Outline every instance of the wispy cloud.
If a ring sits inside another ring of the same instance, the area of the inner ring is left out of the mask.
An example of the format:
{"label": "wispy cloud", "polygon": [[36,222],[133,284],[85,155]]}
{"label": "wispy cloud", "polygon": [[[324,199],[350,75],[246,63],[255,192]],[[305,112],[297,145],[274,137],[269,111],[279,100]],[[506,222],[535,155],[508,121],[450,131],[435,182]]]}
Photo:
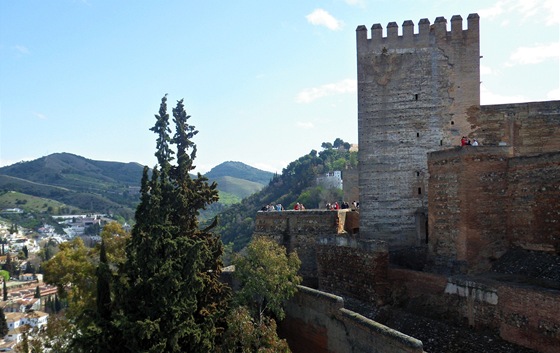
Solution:
{"label": "wispy cloud", "polygon": [[542,62],[550,58],[560,58],[560,43],[551,43],[549,44],[539,45],[532,47],[519,47],[511,54],[506,66],[510,66],[530,64],[537,64]]}
{"label": "wispy cloud", "polygon": [[[528,19],[535,16],[541,22],[543,18],[545,25],[552,25],[560,23],[560,2],[557,0],[500,0],[493,4],[491,7],[480,9],[476,12],[483,18],[488,19],[495,19],[501,15],[508,13],[517,13],[521,15],[523,19]],[[504,25],[510,24],[510,21],[505,20],[501,23]]]}
{"label": "wispy cloud", "polygon": [[510,96],[497,94],[489,90],[483,85],[481,85],[481,104],[485,105],[492,104],[502,104],[516,102],[525,102],[529,100],[522,95],[514,95]]}
{"label": "wispy cloud", "polygon": [[296,102],[301,103],[309,103],[315,100],[326,96],[330,96],[339,94],[350,93],[356,92],[357,83],[355,79],[346,79],[341,81],[334,83],[325,84],[318,87],[308,88],[304,90],[297,94],[296,98]]}
{"label": "wispy cloud", "polygon": [[22,45],[15,45],[15,47],[14,47],[20,54],[24,54],[26,55],[30,53],[29,49],[26,47]]}
{"label": "wispy cloud", "polygon": [[37,117],[38,119],[43,120],[47,120],[47,116],[43,114],[38,112],[34,112],[33,115]]}
{"label": "wispy cloud", "polygon": [[365,5],[365,0],[345,0],[346,3],[352,6],[357,6],[364,7]]}
{"label": "wispy cloud", "polygon": [[310,129],[314,128],[314,127],[313,123],[309,122],[298,122],[297,121],[296,126],[303,129]]}
{"label": "wispy cloud", "polygon": [[337,19],[330,14],[324,9],[315,9],[313,12],[306,16],[308,22],[314,25],[320,26],[324,26],[332,30],[339,30],[343,27],[343,22]]}

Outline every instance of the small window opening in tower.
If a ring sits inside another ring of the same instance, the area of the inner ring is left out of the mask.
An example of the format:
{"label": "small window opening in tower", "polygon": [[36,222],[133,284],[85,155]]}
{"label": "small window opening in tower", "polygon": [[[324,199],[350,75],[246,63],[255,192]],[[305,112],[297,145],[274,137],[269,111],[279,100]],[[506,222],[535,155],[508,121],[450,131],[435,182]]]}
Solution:
{"label": "small window opening in tower", "polygon": [[421,188],[418,188],[418,195],[421,195],[422,193],[422,192]]}
{"label": "small window opening in tower", "polygon": [[443,140],[440,140],[440,146],[444,145],[443,144]]}
{"label": "small window opening in tower", "polygon": [[451,125],[454,125],[454,121],[451,121]]}
{"label": "small window opening in tower", "polygon": [[417,178],[418,177],[420,176],[420,172],[418,170],[416,173]]}
{"label": "small window opening in tower", "polygon": [[417,135],[418,138],[420,135],[418,131],[416,135]]}
{"label": "small window opening in tower", "polygon": [[417,101],[418,101],[419,95],[417,94],[414,95],[414,100]]}

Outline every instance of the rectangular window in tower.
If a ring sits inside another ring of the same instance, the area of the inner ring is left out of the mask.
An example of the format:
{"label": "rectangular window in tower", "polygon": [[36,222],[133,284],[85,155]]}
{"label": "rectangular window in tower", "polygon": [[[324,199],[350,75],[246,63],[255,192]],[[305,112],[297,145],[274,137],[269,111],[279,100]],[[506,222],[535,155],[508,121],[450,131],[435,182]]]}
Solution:
{"label": "rectangular window in tower", "polygon": [[417,132],[416,136],[419,137],[421,135]]}
{"label": "rectangular window in tower", "polygon": [[422,193],[422,192],[421,188],[418,188],[418,195],[421,195]]}
{"label": "rectangular window in tower", "polygon": [[417,101],[418,101],[419,95],[417,94],[414,95],[414,100]]}

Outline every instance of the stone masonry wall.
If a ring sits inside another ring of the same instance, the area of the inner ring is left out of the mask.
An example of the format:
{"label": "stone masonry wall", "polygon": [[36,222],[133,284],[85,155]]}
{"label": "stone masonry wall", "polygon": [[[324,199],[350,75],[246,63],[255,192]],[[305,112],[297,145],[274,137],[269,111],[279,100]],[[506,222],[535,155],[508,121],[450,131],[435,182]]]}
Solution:
{"label": "stone masonry wall", "polygon": [[371,28],[371,40],[367,38],[366,26],[357,27],[358,96],[359,160],[360,207],[361,211],[360,236],[364,238],[386,240],[391,246],[418,244],[416,211],[427,204],[427,153],[458,144],[461,137],[472,130],[467,120],[469,111],[479,107],[479,40],[478,15],[473,14],[468,16],[468,30],[462,30],[462,18],[454,15],[451,21],[451,31],[447,31],[447,20],[439,16],[432,27],[427,19],[420,20],[418,34],[414,34],[414,23],[405,20],[402,27],[402,36],[398,36],[398,25],[393,22],[388,24],[386,37],[382,37],[382,27],[377,23]]}
{"label": "stone masonry wall", "polygon": [[297,294],[288,304],[286,308],[286,319],[281,322],[279,326],[280,335],[286,338],[292,351],[298,353],[423,353],[423,346],[421,341],[405,335],[344,308],[343,298],[330,294],[300,286]]}
{"label": "stone masonry wall", "polygon": [[522,157],[509,158],[511,147],[475,147],[467,146],[449,150],[430,153],[429,158],[430,186],[429,201],[429,247],[432,270],[449,273],[477,273],[487,271],[493,261],[497,259],[511,247],[519,247],[529,250],[557,252],[560,248],[560,152]]}
{"label": "stone masonry wall", "polygon": [[356,240],[348,237],[336,236],[320,238],[317,247],[317,260],[319,283],[320,290],[339,295],[346,296],[367,302],[381,304],[386,301],[387,289],[388,251],[385,242]]}
{"label": "stone masonry wall", "polygon": [[514,156],[560,151],[560,105],[560,101],[547,101],[545,102],[534,102],[481,106],[479,111],[473,110],[469,116],[469,122],[474,127],[470,137],[476,137],[484,146],[491,145],[506,144],[513,147]]}
{"label": "stone masonry wall", "polygon": [[299,211],[290,210],[278,212],[257,212],[255,223],[255,228],[253,236],[268,236],[286,247],[289,252],[296,251],[301,262],[300,274],[303,278],[303,284],[314,288],[318,287],[316,252],[316,244],[319,237],[339,234],[345,232],[345,227],[347,215],[355,212],[344,210],[335,211],[333,210],[311,210]]}
{"label": "stone masonry wall", "polygon": [[509,160],[508,171],[508,191],[507,212],[508,216],[507,225],[509,241],[512,245],[530,250],[543,251],[559,254],[560,250],[560,152],[527,157],[517,157]]}
{"label": "stone masonry wall", "polygon": [[560,345],[560,291],[510,283],[500,282],[472,277],[439,275],[403,269],[389,269],[389,279],[395,293],[399,293],[400,298],[406,298],[408,309],[420,315],[433,318],[453,321],[481,329],[490,329],[498,333],[504,340],[545,353],[554,353]]}
{"label": "stone masonry wall", "polygon": [[488,270],[492,260],[497,258],[507,249],[507,221],[506,206],[508,202],[507,193],[507,161],[510,149],[503,147],[476,147],[466,146],[429,154],[430,191],[429,196],[429,251],[434,270],[450,273],[478,272]]}

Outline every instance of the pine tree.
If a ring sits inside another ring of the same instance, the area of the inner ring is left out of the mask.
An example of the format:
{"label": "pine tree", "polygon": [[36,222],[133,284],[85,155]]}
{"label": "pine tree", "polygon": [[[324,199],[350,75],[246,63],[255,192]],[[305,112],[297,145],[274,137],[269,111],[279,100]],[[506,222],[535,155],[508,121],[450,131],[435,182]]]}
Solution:
{"label": "pine tree", "polygon": [[7,334],[9,330],[8,326],[3,309],[1,307],[0,310],[0,337],[2,338],[7,335]]}
{"label": "pine tree", "polygon": [[[141,201],[136,211],[136,223],[132,231],[132,238],[127,247],[127,260],[121,270],[121,279],[116,287],[116,313],[115,326],[121,330],[122,337],[126,337],[119,349],[134,352],[210,352],[214,350],[223,322],[228,297],[226,288],[219,280],[223,247],[219,238],[205,229],[200,231],[197,218],[200,210],[218,199],[215,183],[210,184],[200,174],[194,179],[188,173],[194,169],[193,161],[196,156],[196,147],[191,139],[199,132],[186,122],[190,117],[185,112],[182,99],[173,110],[176,132],[171,139],[167,109],[167,97],[163,96],[153,131],[157,134],[156,155],[158,162],[149,179],[148,168],[144,169],[141,187]],[[174,152],[171,148],[172,144],[176,147],[177,165],[172,165]]]}

